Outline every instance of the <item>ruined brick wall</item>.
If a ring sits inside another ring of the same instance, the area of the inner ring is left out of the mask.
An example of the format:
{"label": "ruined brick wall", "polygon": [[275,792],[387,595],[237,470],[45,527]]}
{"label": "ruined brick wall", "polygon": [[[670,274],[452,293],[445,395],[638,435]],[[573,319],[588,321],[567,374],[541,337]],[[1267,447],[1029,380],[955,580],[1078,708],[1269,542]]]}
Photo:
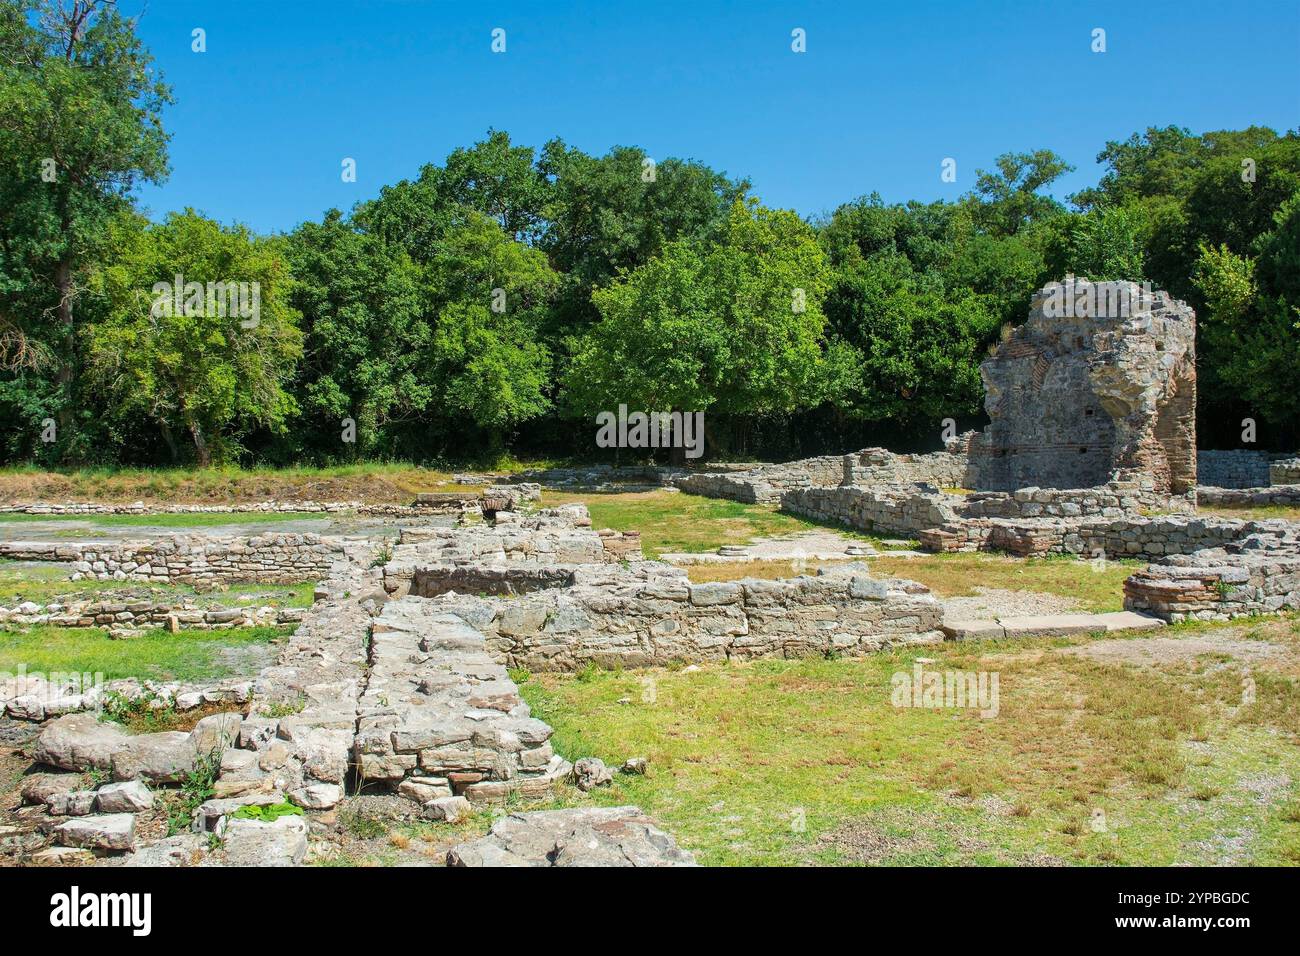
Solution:
{"label": "ruined brick wall", "polygon": [[1235,449],[1231,450],[1202,450],[1197,453],[1198,484],[1218,488],[1254,488],[1267,487],[1270,483],[1270,460],[1267,452]]}
{"label": "ruined brick wall", "polygon": [[1224,620],[1247,615],[1271,614],[1300,608],[1300,546],[1294,525],[1257,534],[1242,547],[1213,548],[1162,560],[1129,577],[1124,584],[1125,608],[1163,618],[1172,623],[1189,620]]}
{"label": "ruined brick wall", "polygon": [[1028,318],[981,366],[990,425],[969,443],[973,487],[983,490],[1012,490],[1019,487],[1084,488],[1105,484],[1114,470],[1132,470],[1151,476],[1159,493],[1181,494],[1195,486],[1195,318],[1193,309],[1162,292],[1146,292],[1133,283],[1091,283],[1070,278],[1065,283],[1050,284],[1035,295]]}

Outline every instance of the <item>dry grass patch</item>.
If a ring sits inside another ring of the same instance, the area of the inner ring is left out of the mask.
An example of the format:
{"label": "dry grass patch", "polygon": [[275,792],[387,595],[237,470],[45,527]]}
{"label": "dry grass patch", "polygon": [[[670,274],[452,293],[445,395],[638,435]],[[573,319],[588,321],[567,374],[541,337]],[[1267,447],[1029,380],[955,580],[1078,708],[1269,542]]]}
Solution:
{"label": "dry grass patch", "polygon": [[1300,505],[1269,505],[1265,506],[1229,507],[1210,506],[1198,508],[1198,513],[1203,516],[1210,516],[1249,520],[1283,519],[1291,521],[1300,521]]}
{"label": "dry grass patch", "polygon": [[[1094,661],[1054,651],[1076,641],[1060,639],[926,647],[850,660],[762,661],[704,666],[696,671],[533,675],[520,686],[537,715],[556,727],[555,750],[570,757],[596,755],[613,764],[632,756],[649,756],[652,773],[642,778],[618,777],[613,788],[593,796],[600,803],[636,803],[654,814],[706,863],[772,864],[809,862],[1015,863],[1033,859],[1162,865],[1200,858],[1191,843],[1212,837],[1215,820],[1179,824],[1180,806],[1196,804],[1191,791],[1231,793],[1234,762],[1256,757],[1263,730],[1241,725],[1250,745],[1215,767],[1226,781],[1204,780],[1188,758],[1195,741],[1216,741],[1234,725],[1216,674],[1181,667],[1170,672]],[[911,670],[916,656],[935,658],[925,668],[998,672],[998,716],[982,720],[974,710],[899,708],[891,704],[891,677]],[[1263,823],[1282,809],[1253,804],[1237,808],[1264,841],[1249,853],[1272,855],[1287,823]],[[1300,757],[1279,742],[1272,759],[1300,780]],[[1268,707],[1259,718],[1276,732],[1289,718]],[[935,821],[923,832],[898,825],[908,819]],[[1099,816],[1111,821],[1103,834],[1095,826]]]}
{"label": "dry grass patch", "polygon": [[1053,594],[1076,599],[1084,611],[1097,613],[1123,610],[1123,582],[1142,562],[1112,559],[1099,566],[1090,561],[1063,557],[1025,558],[983,553],[945,553],[916,558],[882,556],[865,560],[874,576],[905,578],[925,584],[939,597],[962,597],[975,595],[980,587]]}
{"label": "dry grass patch", "polygon": [[[326,467],[256,468],[87,469],[53,472],[30,468],[0,469],[0,501],[17,502],[69,500],[120,503],[143,501],[150,506],[173,504],[232,504],[276,500],[289,502],[358,500],[370,503],[409,503],[417,492],[440,491],[476,492],[480,487],[452,483],[453,470],[401,464],[366,463]],[[547,462],[527,464],[509,461],[484,470],[512,471]]]}
{"label": "dry grass patch", "polygon": [[[541,505],[548,507],[580,502],[588,506],[594,527],[641,532],[644,555],[653,558],[665,552],[697,553],[714,551],[723,544],[746,544],[755,539],[802,532],[823,527],[810,521],[780,512],[775,505],[759,505],[666,491],[605,493],[599,492],[570,493],[544,490]],[[860,538],[865,537],[837,527],[846,536]]]}

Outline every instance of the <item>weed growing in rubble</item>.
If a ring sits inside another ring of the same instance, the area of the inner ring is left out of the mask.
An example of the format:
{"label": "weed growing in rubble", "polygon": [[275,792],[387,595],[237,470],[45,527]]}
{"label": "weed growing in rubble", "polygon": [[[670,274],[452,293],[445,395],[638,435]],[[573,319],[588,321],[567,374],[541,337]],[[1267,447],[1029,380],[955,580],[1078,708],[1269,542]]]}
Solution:
{"label": "weed growing in rubble", "polygon": [[203,803],[215,795],[215,783],[219,775],[223,747],[219,745],[207,754],[198,758],[193,769],[184,778],[179,789],[172,797],[167,807],[168,836],[188,831],[191,827],[194,814]]}
{"label": "weed growing in rubble", "polygon": [[270,823],[284,816],[303,816],[303,810],[295,805],[283,801],[275,804],[242,806],[231,815],[232,819],[247,819]]}
{"label": "weed growing in rubble", "polygon": [[299,694],[296,698],[285,700],[278,700],[262,706],[261,711],[262,715],[271,718],[281,718],[301,713],[306,707],[308,700],[305,694]]}
{"label": "weed growing in rubble", "polygon": [[148,692],[132,697],[112,690],[105,695],[100,719],[120,723],[131,728],[148,732],[172,729],[176,714],[174,702],[167,698]]}

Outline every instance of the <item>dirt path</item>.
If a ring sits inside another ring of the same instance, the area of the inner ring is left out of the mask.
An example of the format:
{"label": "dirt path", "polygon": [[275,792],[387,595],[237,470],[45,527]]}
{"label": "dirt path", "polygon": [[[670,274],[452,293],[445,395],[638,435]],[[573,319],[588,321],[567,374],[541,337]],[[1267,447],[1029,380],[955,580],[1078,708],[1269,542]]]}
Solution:
{"label": "dirt path", "polygon": [[1206,654],[1226,655],[1242,662],[1251,663],[1294,656],[1294,652],[1285,645],[1259,639],[1243,639],[1239,629],[1221,631],[1192,632],[1184,636],[1165,635],[1127,639],[1099,640],[1085,644],[1062,649],[1061,653],[1070,654],[1108,663],[1127,663],[1146,666],[1182,663]]}

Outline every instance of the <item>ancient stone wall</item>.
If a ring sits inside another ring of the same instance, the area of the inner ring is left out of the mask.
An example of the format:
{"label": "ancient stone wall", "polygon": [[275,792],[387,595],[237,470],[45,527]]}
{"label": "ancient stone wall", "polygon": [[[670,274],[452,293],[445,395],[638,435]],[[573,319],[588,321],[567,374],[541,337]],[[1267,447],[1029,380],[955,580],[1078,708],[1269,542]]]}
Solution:
{"label": "ancient stone wall", "polygon": [[1268,486],[1270,482],[1270,465],[1268,452],[1235,449],[1231,450],[1202,450],[1197,452],[1197,480],[1199,485],[1218,488],[1255,488]]}
{"label": "ancient stone wall", "polygon": [[190,603],[174,603],[151,601],[83,601],[38,605],[28,602],[9,609],[0,607],[0,622],[24,625],[48,625],[58,627],[105,627],[115,631],[144,628],[174,627],[190,630],[206,630],[272,624],[291,624],[300,621],[304,613],[303,608],[277,608],[269,606],[253,606],[226,608],[199,608]]}
{"label": "ancient stone wall", "polygon": [[1195,495],[1167,496],[1156,491],[1154,480],[1145,476],[1126,476],[1121,473],[1115,479],[1097,487],[1074,489],[1039,488],[1031,487],[1018,489],[1011,493],[977,493],[967,496],[957,510],[959,515],[970,518],[991,517],[1012,518],[1110,516],[1151,512],[1194,513],[1196,506]]}
{"label": "ancient stone wall", "polygon": [[872,580],[863,566],[843,568],[814,577],[694,584],[678,569],[651,561],[630,567],[590,566],[576,569],[573,587],[539,591],[506,600],[448,593],[428,602],[439,610],[453,613],[486,636],[489,650],[508,665],[540,671],[575,670],[592,661],[602,667],[636,667],[762,657],[793,657],[834,653],[854,656],[896,645],[941,641],[942,605],[916,582]]}
{"label": "ancient stone wall", "polygon": [[508,594],[568,585],[574,567],[594,563],[613,563],[643,560],[639,533],[591,529],[589,513],[584,505],[571,505],[525,515],[511,512],[498,515],[494,524],[455,528],[404,528],[384,570],[385,586],[391,594],[431,597],[449,590],[472,593]]}
{"label": "ancient stone wall", "polygon": [[923,531],[918,536],[924,549],[936,551],[1002,551],[1024,556],[1056,553],[1077,555],[1157,559],[1166,555],[1191,553],[1206,548],[1221,547],[1253,533],[1274,532],[1290,523],[1279,521],[1247,521],[1218,518],[1204,518],[1168,515],[1155,517],[1023,519],[970,519]]}
{"label": "ancient stone wall", "polygon": [[368,669],[360,702],[354,761],[365,782],[381,782],[421,803],[459,795],[476,803],[500,801],[512,792],[525,797],[543,797],[572,767],[553,752],[549,740],[552,728],[531,716],[506,668],[489,654],[484,636],[454,615],[440,613],[433,603],[410,598],[386,604],[373,623]]}
{"label": "ancient stone wall", "polygon": [[1203,507],[1232,507],[1237,508],[1300,505],[1300,484],[1291,484],[1262,487],[1232,488],[1200,487],[1197,494],[1199,504]]}
{"label": "ancient stone wall", "polygon": [[[1145,293],[1136,284],[1087,282],[1070,278],[1065,283],[1048,285],[1034,296],[1028,320],[1011,334],[981,367],[990,425],[969,444],[974,489],[1007,491],[1022,487],[1083,488],[1104,484],[1115,470],[1133,470],[1151,476],[1159,492],[1181,494],[1195,487],[1195,317],[1192,309],[1163,292]],[[1099,309],[1089,304],[1101,287],[1113,302]]]}
{"label": "ancient stone wall", "polygon": [[920,454],[898,454],[882,448],[868,448],[844,457],[842,484],[868,486],[921,483],[943,488],[969,488],[973,479],[964,442],[954,440],[944,451]]}
{"label": "ancient stone wall", "polygon": [[765,464],[751,470],[738,472],[692,474],[675,479],[675,485],[684,492],[711,497],[724,498],[750,503],[776,503],[784,493],[792,490],[814,487],[834,487],[842,482],[845,471],[845,456],[837,455],[806,459],[784,463]]}
{"label": "ancient stone wall", "polygon": [[1241,542],[1165,559],[1129,577],[1125,583],[1125,608],[1175,622],[1186,620],[1224,620],[1246,615],[1275,613],[1300,608],[1300,542],[1294,524],[1290,529],[1253,535]]}
{"label": "ancient stone wall", "polygon": [[1300,457],[1284,457],[1273,460],[1270,465],[1270,483],[1274,485],[1300,485]]}
{"label": "ancient stone wall", "polygon": [[809,489],[783,495],[781,509],[821,521],[839,523],[875,534],[911,534],[972,519],[1023,519],[1100,517],[1115,518],[1147,511],[1190,513],[1196,508],[1191,496],[1169,497],[1155,492],[1152,478],[1120,479],[1094,488],[1078,489],[1022,488],[1013,493],[981,492],[966,494],[947,493],[922,485],[844,486],[826,489]]}
{"label": "ancient stone wall", "polygon": [[814,488],[789,492],[782,497],[782,510],[823,522],[839,523],[871,533],[914,535],[922,530],[958,520],[955,509],[961,505],[961,496],[942,493],[937,490],[926,491],[913,486],[888,485],[877,487],[845,486],[831,488]]}
{"label": "ancient stone wall", "polygon": [[198,535],[173,535],[154,541],[126,541],[112,544],[25,542],[0,542],[0,556],[16,560],[65,562],[72,564],[72,580],[88,578],[199,584],[221,582],[293,583],[326,577],[335,563],[345,554],[342,539],[309,534],[272,533],[263,535],[222,537]]}

